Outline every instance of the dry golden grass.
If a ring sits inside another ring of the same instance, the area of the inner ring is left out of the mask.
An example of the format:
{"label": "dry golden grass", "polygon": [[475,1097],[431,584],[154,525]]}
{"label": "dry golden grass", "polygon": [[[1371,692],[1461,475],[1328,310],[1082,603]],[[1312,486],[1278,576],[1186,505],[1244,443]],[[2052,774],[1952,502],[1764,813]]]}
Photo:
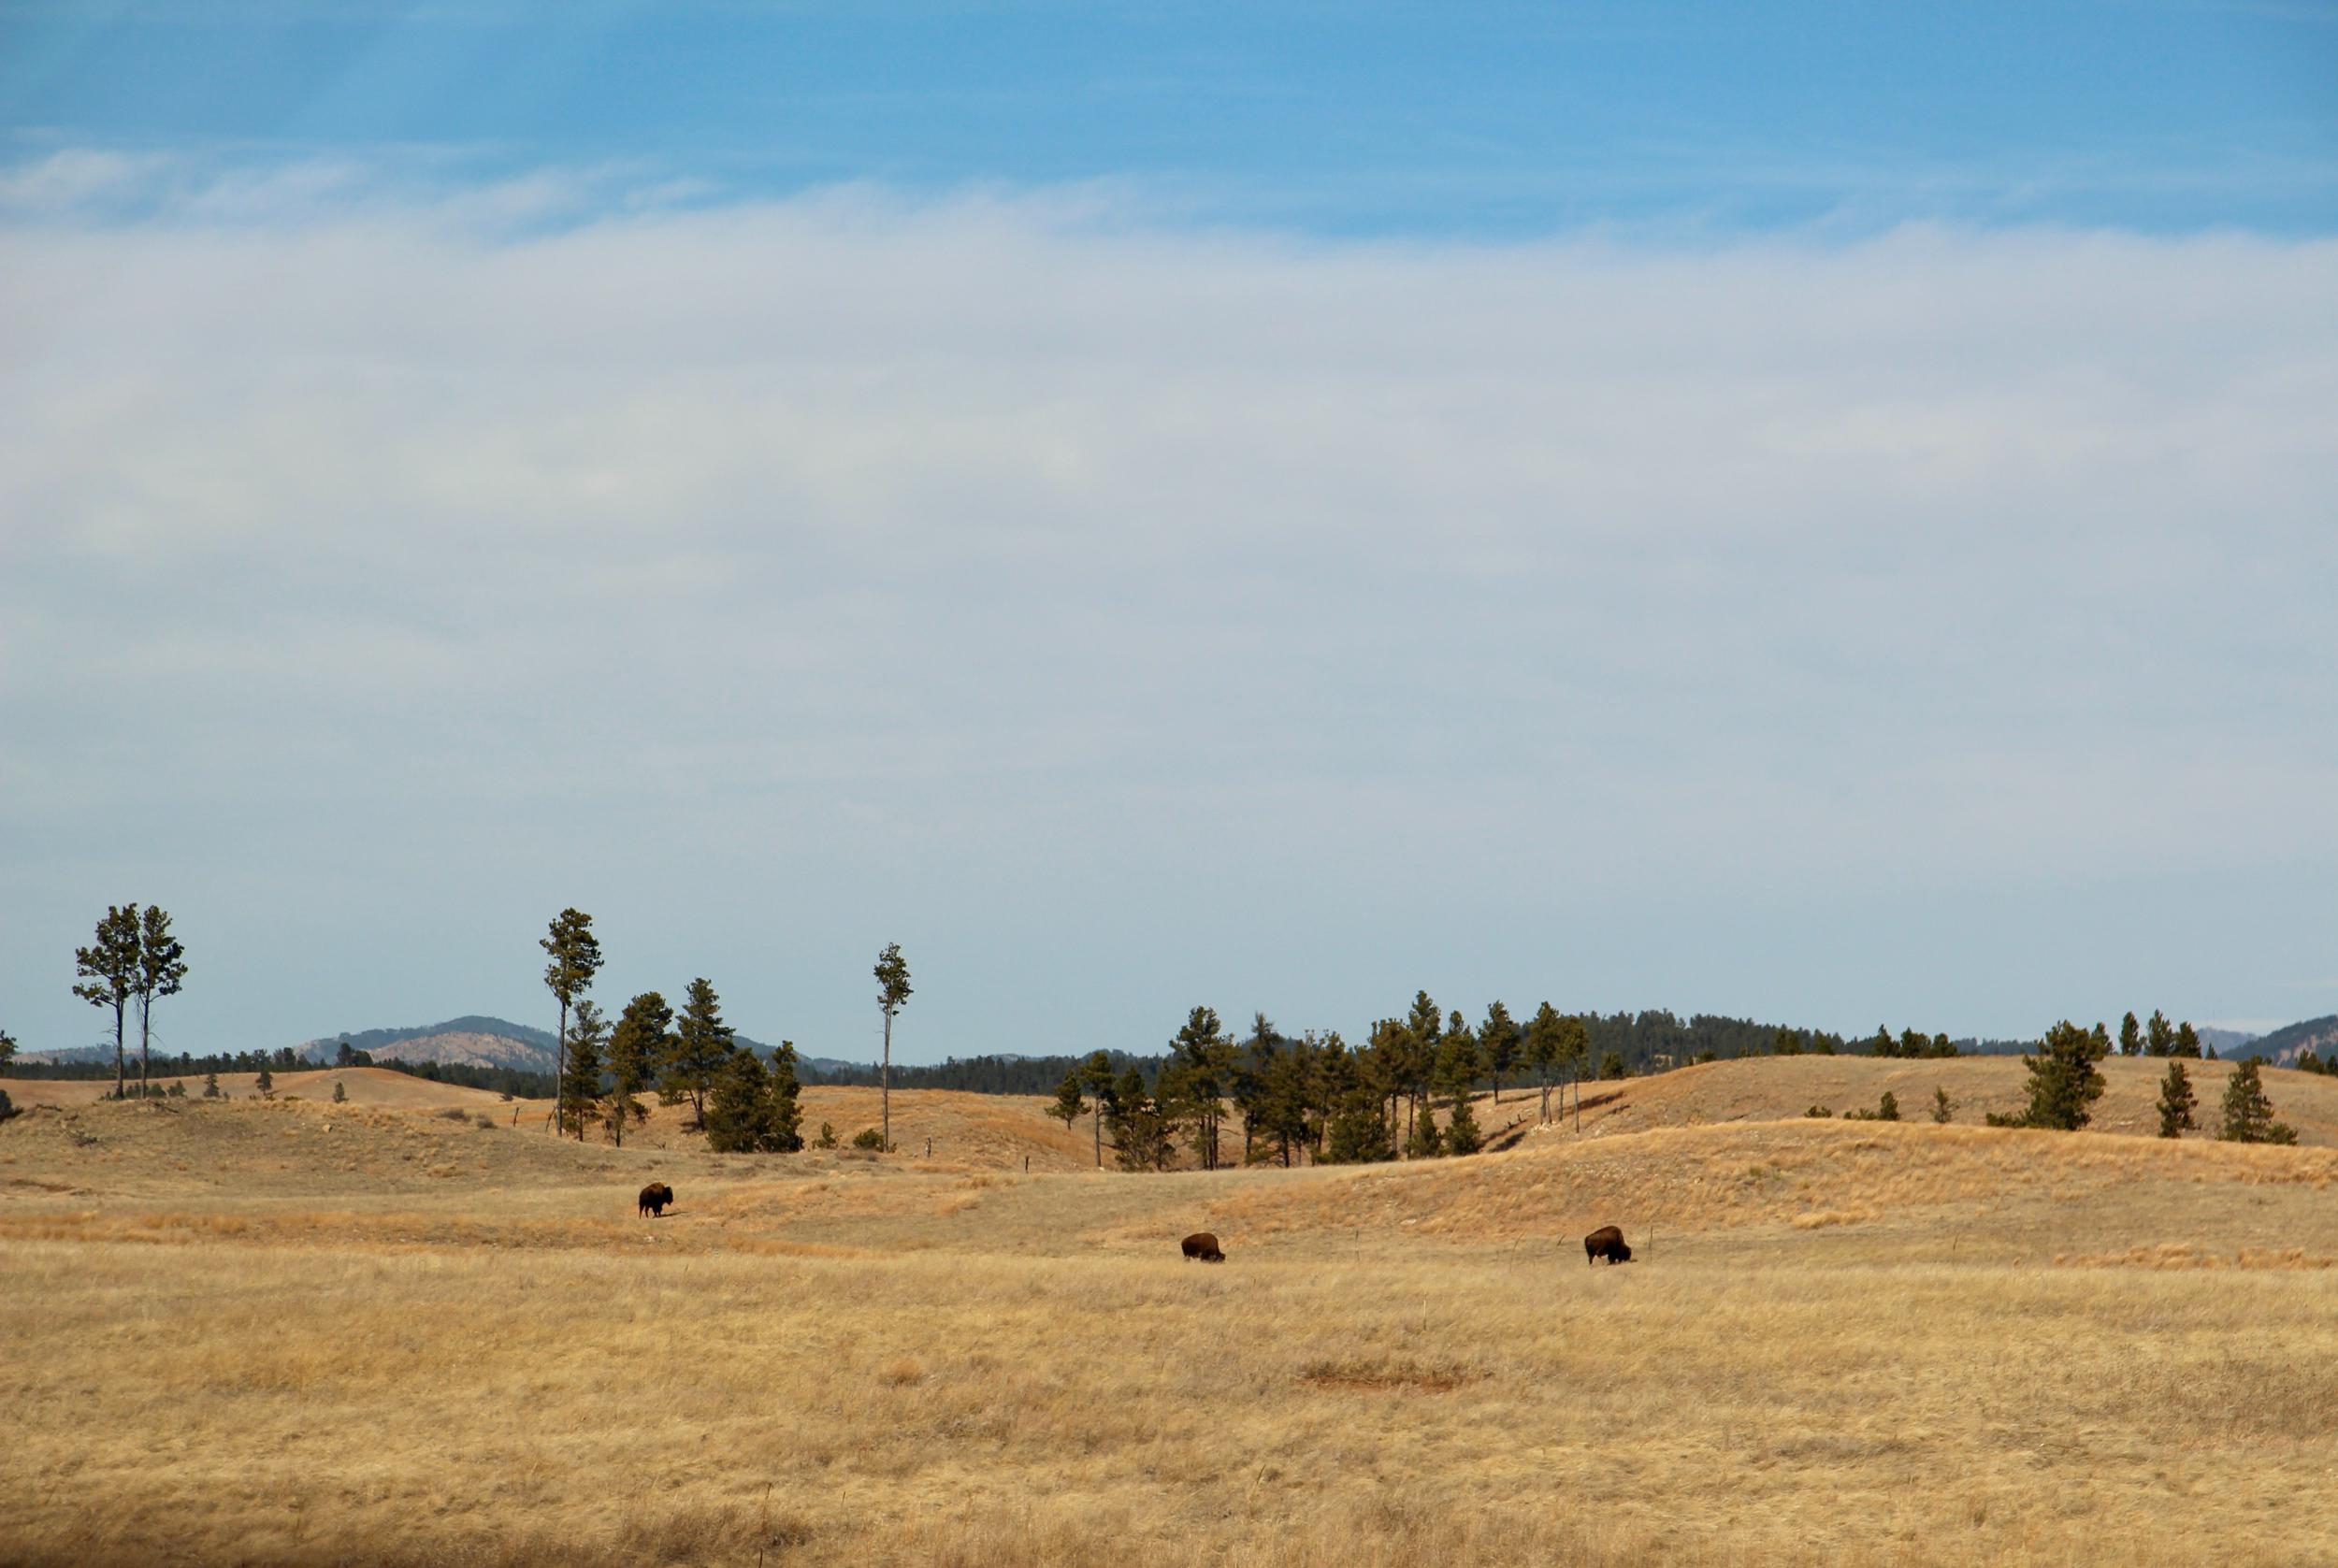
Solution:
{"label": "dry golden grass", "polygon": [[[1800,1118],[1815,1103],[1836,1113],[1875,1109],[1886,1089],[1896,1095],[1904,1120],[1927,1121],[1936,1087],[1945,1089],[1956,1103],[1956,1125],[1981,1125],[1986,1113],[2017,1114],[2027,1106],[2028,1075],[2017,1056],[1906,1060],[1855,1056],[1747,1058],[1687,1067],[1648,1078],[1582,1084],[1582,1129],[1586,1136],[1667,1126]],[[2156,1102],[2166,1060],[2114,1057],[2102,1063],[2106,1092],[2092,1109],[2092,1130],[2148,1135],[2158,1131]],[[2285,1069],[2265,1069],[2262,1081],[2279,1117],[2294,1126],[2306,1145],[2338,1145],[2338,1079]],[[2231,1063],[2186,1061],[2203,1124],[2213,1127]],[[1489,1098],[1480,1096],[1474,1106],[1480,1124],[1491,1126]],[[1499,1115],[1506,1120],[1514,1113],[1508,1092]]]}
{"label": "dry golden grass", "polygon": [[[43,1112],[0,1127],[0,1476],[2,1562],[1239,1565],[2292,1563],[2338,1560],[2338,1153],[1917,1126],[1781,1121],[1530,1142],[1512,1154],[1401,1169],[1117,1175],[973,1171],[916,1160],[609,1149],[407,1112],[239,1102],[172,1115],[132,1104]],[[1614,1218],[1645,1260],[1587,1268],[1579,1237]],[[631,1193],[653,1169],[678,1192],[666,1221],[634,1218]],[[1226,1241],[1226,1265],[1183,1263],[1176,1238],[1204,1223]]]}

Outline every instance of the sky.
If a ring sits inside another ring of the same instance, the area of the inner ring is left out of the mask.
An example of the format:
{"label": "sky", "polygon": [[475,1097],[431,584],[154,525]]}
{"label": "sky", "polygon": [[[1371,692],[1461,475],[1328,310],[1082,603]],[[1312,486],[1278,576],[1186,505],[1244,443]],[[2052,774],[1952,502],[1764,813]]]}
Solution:
{"label": "sky", "polygon": [[1193,1004],[1355,1036],[1425,987],[1446,1007],[1672,1008],[1828,1028],[2013,1036],[2135,1010],[2259,1028],[2338,1008],[2338,5],[1303,6],[0,4],[0,1024],[29,1050],[96,1043],[108,1021],[71,996],[73,953],[110,901],[169,908],[194,971],[155,1019],[169,1050],[235,1050],[479,1012],[549,1025],[537,938],[564,906],[596,916],[604,1004],[709,976],[743,1030],[829,1057],[873,1053],[875,954],[900,941],[915,978],[896,1057],[1159,1048]]}

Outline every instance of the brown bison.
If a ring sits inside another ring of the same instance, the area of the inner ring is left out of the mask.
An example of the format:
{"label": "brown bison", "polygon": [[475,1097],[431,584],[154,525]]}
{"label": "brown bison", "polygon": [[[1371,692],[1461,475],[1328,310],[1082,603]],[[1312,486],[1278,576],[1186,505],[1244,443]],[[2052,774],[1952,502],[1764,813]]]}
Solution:
{"label": "brown bison", "polygon": [[1584,1238],[1587,1265],[1603,1257],[1611,1264],[1632,1261],[1632,1251],[1625,1243],[1620,1228],[1610,1225],[1593,1231]]}
{"label": "brown bison", "polygon": [[1223,1262],[1224,1257],[1218,1239],[1213,1233],[1200,1232],[1186,1236],[1181,1244],[1183,1255],[1188,1260],[1198,1259],[1207,1262]]}
{"label": "brown bison", "polygon": [[665,1208],[674,1202],[674,1194],[668,1185],[660,1182],[650,1184],[642,1188],[639,1196],[639,1214],[645,1216],[661,1216]]}

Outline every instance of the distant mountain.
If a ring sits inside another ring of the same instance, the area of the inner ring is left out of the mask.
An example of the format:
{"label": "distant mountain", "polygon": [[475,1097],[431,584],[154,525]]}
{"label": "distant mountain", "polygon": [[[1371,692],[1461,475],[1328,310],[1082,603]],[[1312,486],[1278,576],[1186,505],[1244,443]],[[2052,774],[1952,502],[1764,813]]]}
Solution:
{"label": "distant mountain", "polygon": [[466,1015],[431,1025],[347,1032],[308,1041],[295,1048],[305,1058],[325,1062],[335,1060],[340,1042],[346,1039],[353,1049],[366,1052],[377,1058],[506,1068],[550,1073],[556,1065],[556,1038],[552,1032],[487,1015]]}
{"label": "distant mountain", "polygon": [[2292,1065],[2303,1051],[2311,1048],[2318,1057],[2327,1057],[2338,1049],[2338,1014],[2294,1023],[2258,1038],[2249,1043],[2245,1054],[2259,1057],[2275,1065]]}
{"label": "distant mountain", "polygon": [[2237,1054],[2256,1054],[2242,1049],[2263,1038],[2253,1032],[2200,1026],[2196,1026],[2195,1031],[2204,1048],[2213,1048],[2223,1057],[2230,1058]]}

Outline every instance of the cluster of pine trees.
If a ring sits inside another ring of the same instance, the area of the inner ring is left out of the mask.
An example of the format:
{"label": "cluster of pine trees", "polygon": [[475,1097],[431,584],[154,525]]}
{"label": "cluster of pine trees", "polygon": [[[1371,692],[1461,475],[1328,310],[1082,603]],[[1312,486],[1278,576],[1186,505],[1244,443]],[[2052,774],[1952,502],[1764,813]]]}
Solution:
{"label": "cluster of pine trees", "polygon": [[[1491,1080],[1498,1101],[1504,1084],[1533,1074],[1546,1120],[1554,1073],[1578,1083],[1591,1050],[1584,1019],[1560,1014],[1546,1002],[1523,1025],[1497,1000],[1474,1028],[1457,1010],[1448,1014],[1422,991],[1406,1015],[1376,1022],[1365,1043],[1351,1046],[1335,1031],[1288,1036],[1259,1013],[1247,1038],[1229,1037],[1214,1008],[1194,1007],[1149,1079],[1139,1064],[1100,1051],[1064,1073],[1049,1113],[1069,1125],[1091,1114],[1098,1165],[1107,1141],[1121,1169],[1165,1170],[1183,1148],[1205,1171],[1244,1161],[1346,1163],[1475,1153],[1484,1144],[1467,1099],[1478,1084]],[[1442,1127],[1434,1114],[1440,1100],[1449,1108]]]}
{"label": "cluster of pine trees", "polygon": [[2203,1051],[2196,1029],[2188,1020],[2172,1026],[2161,1011],[2155,1009],[2146,1026],[2141,1025],[2132,1010],[2124,1014],[2118,1037],[2119,1051],[2122,1056],[2203,1059]]}
{"label": "cluster of pine trees", "polygon": [[739,1043],[710,981],[701,977],[691,980],[679,1015],[659,992],[634,996],[613,1026],[585,993],[603,962],[589,915],[570,908],[556,918],[541,944],[549,956],[544,980],[560,1005],[555,1121],[558,1130],[583,1141],[590,1128],[602,1125],[619,1146],[628,1126],[639,1126],[648,1115],[639,1097],[654,1088],[663,1105],[689,1104],[693,1118],[715,1150],[792,1152],[802,1148],[794,1045],[782,1041],[767,1065]]}

